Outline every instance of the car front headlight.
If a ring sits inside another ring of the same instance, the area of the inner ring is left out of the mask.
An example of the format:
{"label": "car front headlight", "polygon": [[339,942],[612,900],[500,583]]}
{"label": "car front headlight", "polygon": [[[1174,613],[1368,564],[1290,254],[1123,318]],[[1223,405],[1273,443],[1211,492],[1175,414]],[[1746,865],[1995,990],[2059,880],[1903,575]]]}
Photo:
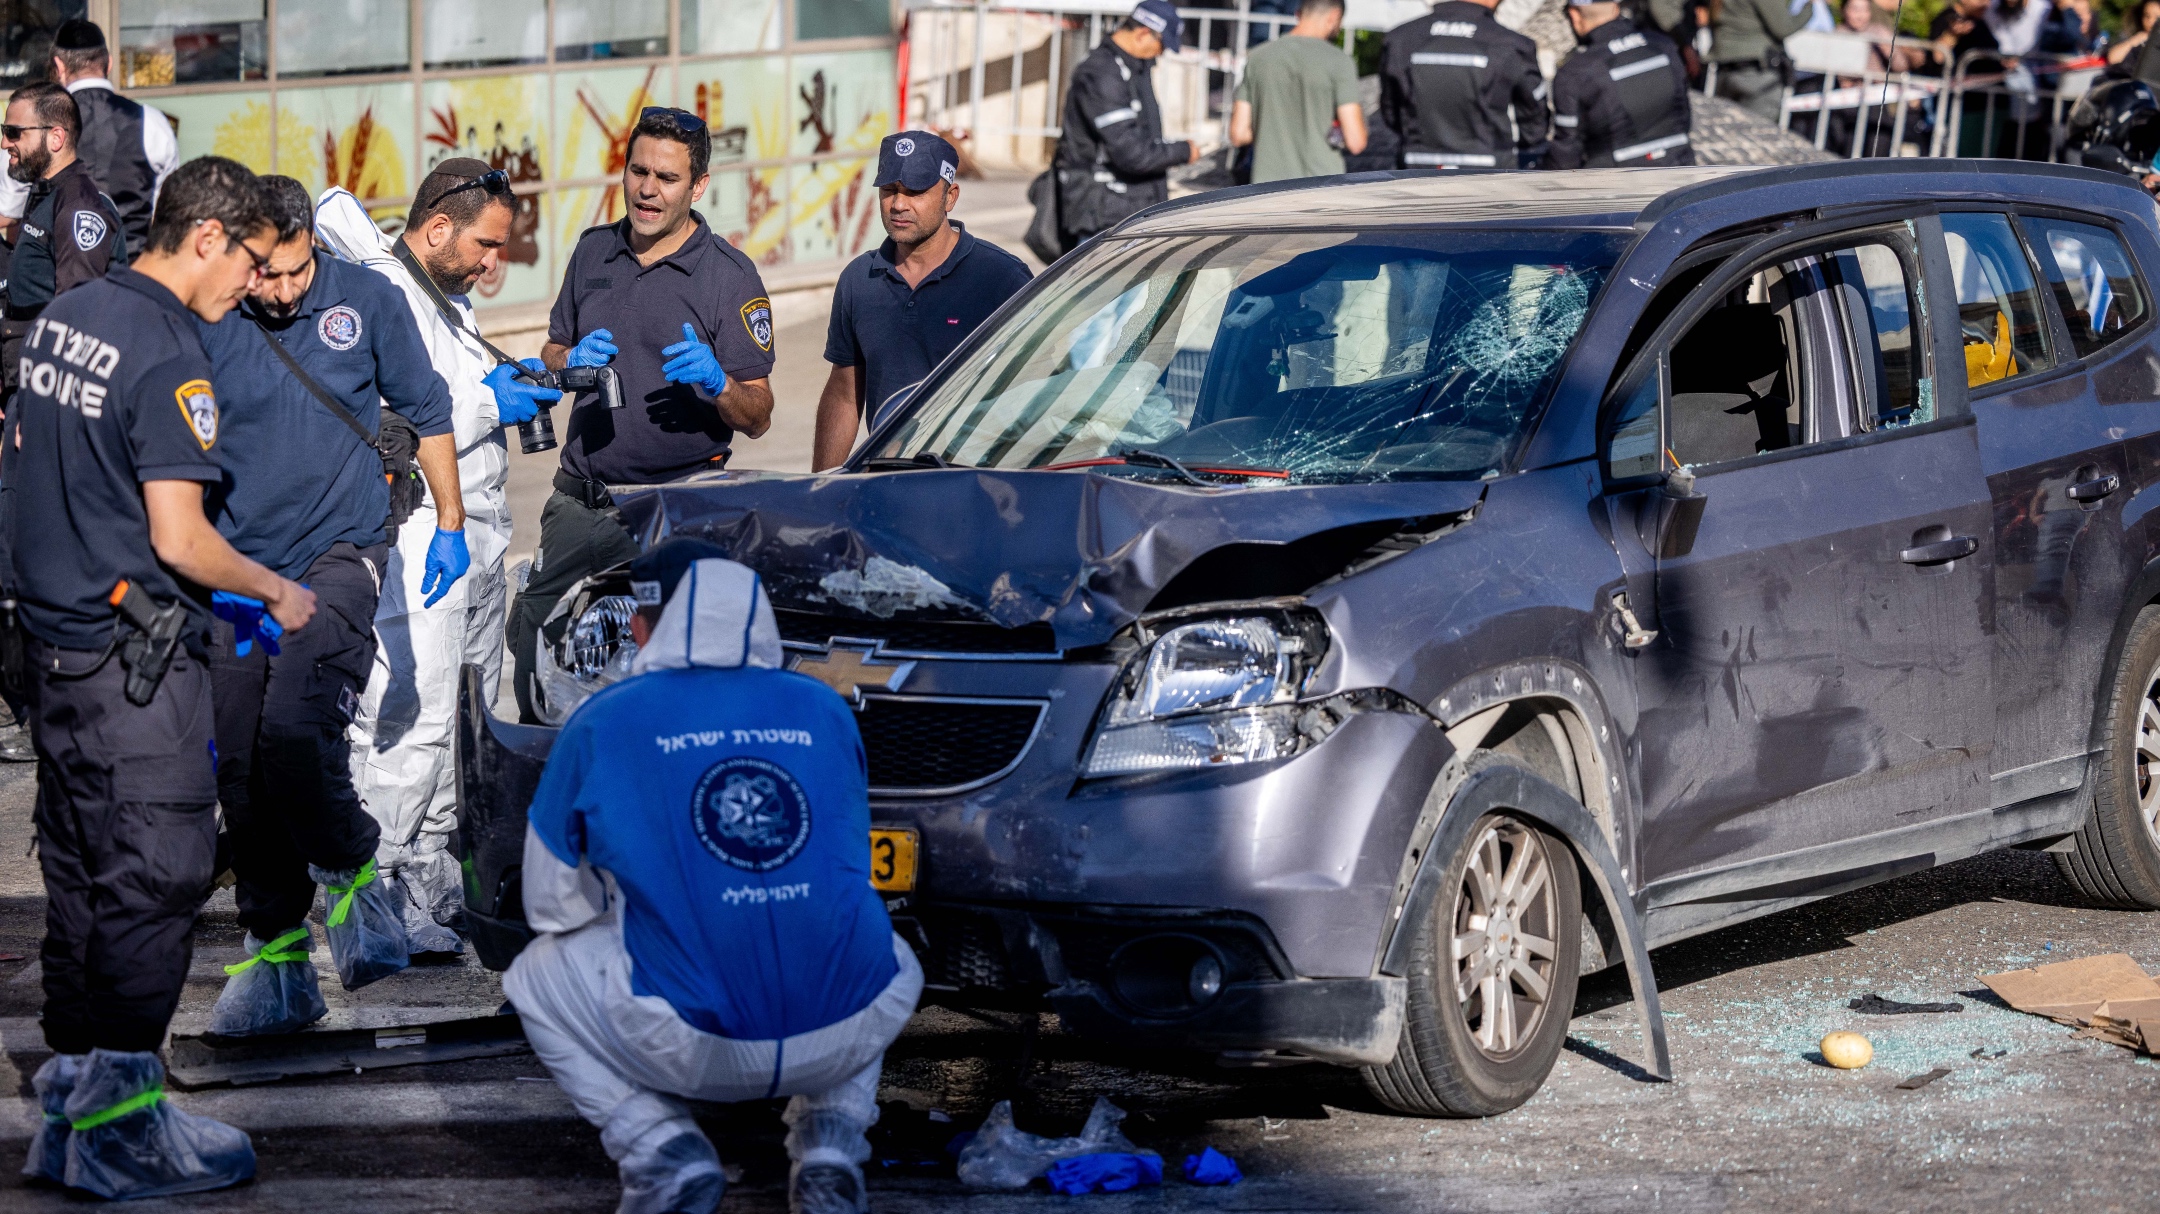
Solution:
{"label": "car front headlight", "polygon": [[1202,620],[1165,629],[1127,665],[1114,688],[1081,771],[1084,778],[1262,762],[1298,754],[1309,742],[1299,728],[1298,695],[1325,652],[1328,634],[1316,615],[1300,609]]}
{"label": "car front headlight", "polygon": [[535,710],[546,724],[560,726],[586,697],[627,677],[638,650],[629,626],[638,606],[629,595],[596,593],[619,587],[586,579],[564,595],[549,614],[537,646]]}

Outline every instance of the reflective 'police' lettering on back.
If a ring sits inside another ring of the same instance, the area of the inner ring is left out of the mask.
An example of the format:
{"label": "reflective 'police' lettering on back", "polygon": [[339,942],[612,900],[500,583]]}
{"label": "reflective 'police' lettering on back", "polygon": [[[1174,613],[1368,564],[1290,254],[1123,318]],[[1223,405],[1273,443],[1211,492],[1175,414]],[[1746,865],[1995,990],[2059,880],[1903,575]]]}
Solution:
{"label": "reflective 'police' lettering on back", "polygon": [[[119,362],[120,351],[111,344],[64,323],[40,317],[25,342],[19,365],[19,381],[24,389],[52,399],[93,419],[101,417],[111,375]],[[34,358],[33,353],[49,354],[51,361]],[[214,442],[215,422],[213,409],[211,432]]]}

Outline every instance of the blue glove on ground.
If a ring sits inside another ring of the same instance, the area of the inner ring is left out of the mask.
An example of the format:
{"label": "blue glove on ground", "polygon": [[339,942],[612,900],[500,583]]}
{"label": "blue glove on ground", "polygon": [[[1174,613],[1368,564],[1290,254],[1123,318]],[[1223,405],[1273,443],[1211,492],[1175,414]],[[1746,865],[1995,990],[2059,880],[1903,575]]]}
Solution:
{"label": "blue glove on ground", "polygon": [[448,593],[454,583],[469,570],[470,558],[463,529],[448,531],[437,529],[429,546],[424,565],[421,591],[426,597],[422,605],[429,608]]}
{"label": "blue glove on ground", "polygon": [[[494,392],[500,424],[517,425],[534,419],[543,403],[559,401],[562,395],[560,391],[541,387],[515,377],[516,369],[512,364],[504,363],[496,366],[482,381]],[[529,369],[538,370],[543,367],[537,360],[527,359],[522,362]]]}
{"label": "blue glove on ground", "polygon": [[570,351],[565,362],[569,366],[606,366],[618,352],[609,329],[597,329],[583,337]]}
{"label": "blue glove on ground", "polygon": [[285,630],[267,611],[265,604],[258,600],[222,591],[215,591],[212,596],[213,614],[233,624],[236,638],[234,656],[248,656],[254,641],[260,640],[267,654],[277,656],[281,651],[277,642]]}
{"label": "blue glove on ground", "polygon": [[1159,1156],[1125,1153],[1099,1153],[1068,1158],[1052,1164],[1044,1176],[1053,1191],[1067,1195],[1079,1195],[1098,1191],[1106,1193],[1120,1192],[1144,1185],[1160,1185],[1162,1181],[1162,1162]]}
{"label": "blue glove on ground", "polygon": [[726,389],[727,377],[710,346],[698,340],[693,325],[685,321],[682,326],[685,341],[663,348],[662,355],[669,360],[662,367],[664,377],[671,382],[698,386],[716,398]]}
{"label": "blue glove on ground", "polygon": [[1230,1159],[1209,1145],[1200,1155],[1186,1155],[1184,1162],[1184,1174],[1187,1181],[1197,1185],[1229,1185],[1238,1183],[1242,1178],[1241,1169]]}

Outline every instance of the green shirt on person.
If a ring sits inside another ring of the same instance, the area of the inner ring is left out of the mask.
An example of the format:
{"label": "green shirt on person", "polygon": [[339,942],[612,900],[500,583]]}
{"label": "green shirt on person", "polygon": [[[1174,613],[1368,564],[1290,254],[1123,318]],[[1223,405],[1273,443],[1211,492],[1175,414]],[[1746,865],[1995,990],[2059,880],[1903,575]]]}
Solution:
{"label": "green shirt on person", "polygon": [[1354,59],[1339,47],[1315,36],[1285,35],[1263,44],[1250,53],[1234,99],[1251,103],[1254,132],[1252,178],[1253,183],[1344,173],[1343,153],[1327,141],[1339,106],[1360,103]]}

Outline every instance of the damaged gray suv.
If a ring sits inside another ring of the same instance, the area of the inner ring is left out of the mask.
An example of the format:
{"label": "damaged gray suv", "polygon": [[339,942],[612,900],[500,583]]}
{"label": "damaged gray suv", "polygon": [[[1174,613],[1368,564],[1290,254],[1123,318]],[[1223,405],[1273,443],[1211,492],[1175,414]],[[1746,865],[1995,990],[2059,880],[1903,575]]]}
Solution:
{"label": "damaged gray suv", "polygon": [[[1766,170],[1679,169],[1459,176],[1407,171],[1221,192],[1143,212],[1048,271],[941,366],[836,475],[729,473],[615,492],[623,521],[642,542],[695,533],[760,571],[795,670],[836,688],[857,710],[873,790],[873,874],[926,968],[929,998],[959,1005],[1054,1009],[1073,1032],[1264,1066],[1308,1059],[1360,1068],[1378,1099],[1411,1114],[1490,1115],[1526,1100],[1562,1049],[1580,973],[1624,964],[1643,1020],[1647,1070],[1669,1075],[1650,947],[1995,848],[2047,849],[2080,892],[2107,905],[2160,908],[2160,487],[2160,351],[2149,272],[2160,268],[2153,200],[2116,175],[2006,162],[1875,161]],[[468,926],[486,963],[505,966],[526,938],[518,894],[523,812],[553,731],[494,721],[469,678],[459,738]],[[608,572],[566,595],[546,633],[544,699],[555,720],[627,665],[625,575]]]}

